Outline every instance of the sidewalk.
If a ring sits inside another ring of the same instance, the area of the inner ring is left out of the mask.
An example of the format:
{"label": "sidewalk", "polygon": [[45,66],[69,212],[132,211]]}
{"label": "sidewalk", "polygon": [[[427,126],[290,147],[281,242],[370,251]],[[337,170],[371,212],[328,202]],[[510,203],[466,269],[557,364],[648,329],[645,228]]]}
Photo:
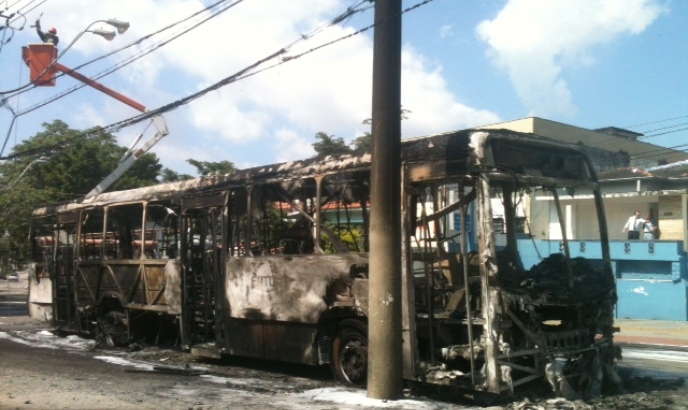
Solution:
{"label": "sidewalk", "polygon": [[688,351],[688,322],[649,320],[615,319],[615,326],[621,329],[615,334],[614,339],[616,343],[622,346],[627,345],[669,348]]}

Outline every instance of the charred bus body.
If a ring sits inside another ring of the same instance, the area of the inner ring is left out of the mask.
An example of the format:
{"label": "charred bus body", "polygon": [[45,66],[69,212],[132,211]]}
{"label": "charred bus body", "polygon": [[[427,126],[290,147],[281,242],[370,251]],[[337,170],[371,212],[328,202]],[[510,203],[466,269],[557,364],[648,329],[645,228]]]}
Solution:
{"label": "charred bus body", "polygon": [[[143,337],[153,342],[167,336],[202,355],[236,355],[314,365],[330,364],[335,376],[346,384],[363,385],[366,379],[367,331],[368,287],[369,153],[305,160],[253,168],[231,174],[100,195],[36,209],[32,227],[33,257],[30,291],[30,313],[69,331],[99,333],[112,345]],[[616,296],[601,196],[593,170],[585,154],[575,147],[512,132],[468,130],[408,140],[402,142],[403,288],[403,366],[405,379],[504,394],[535,380],[548,380],[557,393],[595,395],[606,383],[616,383],[613,314]],[[561,198],[574,192],[591,200],[583,206],[587,217],[572,234],[568,207]],[[593,258],[572,257],[570,241],[585,239]],[[550,229],[549,241],[543,240],[540,230]]]}

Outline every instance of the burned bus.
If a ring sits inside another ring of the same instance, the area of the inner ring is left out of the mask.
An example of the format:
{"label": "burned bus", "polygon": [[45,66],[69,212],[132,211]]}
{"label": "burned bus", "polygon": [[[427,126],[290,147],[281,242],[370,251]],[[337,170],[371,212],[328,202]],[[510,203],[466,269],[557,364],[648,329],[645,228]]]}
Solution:
{"label": "burned bus", "polygon": [[[170,341],[201,356],[233,355],[311,365],[330,365],[335,378],[346,384],[360,386],[366,383],[368,322],[368,231],[370,204],[370,153],[320,157],[241,170],[233,173],[87,197],[34,209],[31,234],[33,258],[29,299],[31,316],[52,322],[60,330],[95,334],[114,346],[145,339],[149,344]],[[558,394],[594,395],[616,382],[613,313],[616,297],[602,200],[594,170],[583,150],[533,135],[501,130],[465,130],[402,141],[402,295],[403,379],[507,395],[532,382],[547,381]],[[573,207],[583,218],[570,218]]]}

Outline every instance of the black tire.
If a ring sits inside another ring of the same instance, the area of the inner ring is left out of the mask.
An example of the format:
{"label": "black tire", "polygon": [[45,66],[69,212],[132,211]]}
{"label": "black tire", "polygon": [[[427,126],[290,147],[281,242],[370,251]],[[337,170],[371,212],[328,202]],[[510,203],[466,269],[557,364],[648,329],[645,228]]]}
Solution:
{"label": "black tire", "polygon": [[129,337],[127,329],[126,320],[127,316],[126,313],[119,311],[111,311],[100,317],[99,327],[105,342],[111,347],[115,347],[126,346],[129,341]]}
{"label": "black tire", "polygon": [[333,375],[339,382],[349,386],[362,387],[366,386],[367,376],[367,354],[368,348],[367,325],[359,320],[344,320],[339,324],[336,335],[333,340],[331,350],[331,367]]}

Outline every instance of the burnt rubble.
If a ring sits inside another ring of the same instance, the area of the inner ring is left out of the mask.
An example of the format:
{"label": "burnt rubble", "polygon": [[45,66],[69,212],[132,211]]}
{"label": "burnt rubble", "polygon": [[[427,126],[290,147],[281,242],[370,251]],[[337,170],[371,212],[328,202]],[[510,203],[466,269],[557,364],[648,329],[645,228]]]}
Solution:
{"label": "burnt rubble", "polygon": [[[505,274],[501,276],[501,285],[503,290],[515,296],[528,296],[533,304],[553,304],[586,303],[590,301],[598,300],[614,290],[614,279],[611,273],[604,270],[601,265],[596,265],[587,259],[579,257],[569,260],[561,253],[556,253],[545,258],[538,264],[527,270],[519,269],[509,266],[504,268]],[[567,263],[570,263],[572,279],[570,284]],[[501,271],[503,267],[503,261],[500,266]]]}

